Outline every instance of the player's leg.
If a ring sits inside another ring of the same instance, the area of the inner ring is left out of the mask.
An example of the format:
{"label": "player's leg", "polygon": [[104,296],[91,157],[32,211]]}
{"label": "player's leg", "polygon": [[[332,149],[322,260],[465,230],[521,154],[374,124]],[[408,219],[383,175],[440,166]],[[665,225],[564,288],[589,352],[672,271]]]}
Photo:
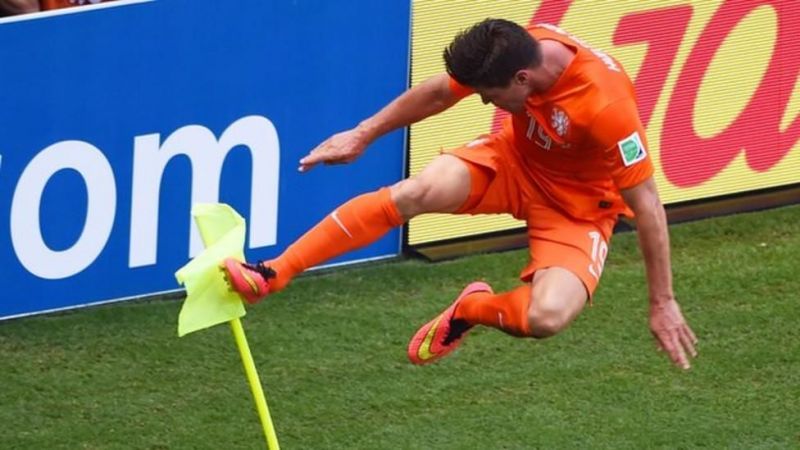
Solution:
{"label": "player's leg", "polygon": [[374,242],[391,230],[419,214],[427,212],[448,212],[456,209],[469,195],[469,172],[462,161],[450,155],[442,155],[433,160],[420,174],[397,183],[391,187],[355,197],[334,210],[312,229],[288,247],[284,253],[270,263],[277,274],[271,290],[276,291],[281,289],[298,274],[331,258]]}
{"label": "player's leg", "polygon": [[452,212],[465,202],[470,193],[470,172],[464,162],[451,155],[440,155],[419,174],[387,188],[355,197],[337,208],[310,230],[293,243],[277,258],[265,264],[248,265],[229,259],[225,265],[231,285],[251,303],[257,302],[268,293],[280,291],[299,273],[341,254],[367,245],[379,239],[392,229],[419,214],[429,212]]}
{"label": "player's leg", "polygon": [[607,240],[613,228],[614,220],[607,220],[599,224],[572,221],[551,210],[539,209],[534,217],[535,225],[529,226],[530,263],[521,274],[522,279],[530,282],[511,291],[498,294],[481,293],[464,297],[454,316],[474,325],[478,324],[493,327],[512,335],[542,338],[552,336],[565,329],[580,313],[598,284],[607,252]]}
{"label": "player's leg", "polygon": [[577,316],[583,308],[588,298],[586,289],[581,280],[567,269],[560,267],[550,267],[536,272],[532,283],[527,283],[512,290],[495,294],[489,291],[478,292],[463,298],[454,314],[454,319],[464,321],[470,325],[481,325],[493,327],[513,336],[542,338],[552,336],[567,327]]}
{"label": "player's leg", "polygon": [[581,280],[571,271],[562,267],[549,267],[537,270],[532,281],[510,291],[495,294],[490,291],[477,292],[462,298],[454,314],[454,320],[464,321],[468,326],[481,325],[495,328],[513,336],[541,338],[553,336],[567,327],[578,315],[588,300],[586,288]]}
{"label": "player's leg", "polygon": [[537,270],[533,281],[506,292],[494,293],[488,284],[480,282],[471,283],[445,311],[418,331],[409,345],[408,356],[414,364],[426,364],[434,361],[453,351],[472,328],[477,325],[489,326],[516,337],[545,338],[556,334],[567,327],[577,316],[583,308],[588,298],[586,288],[580,279],[570,271],[560,266]]}
{"label": "player's leg", "polygon": [[531,299],[527,311],[527,316],[529,327],[529,336],[536,338],[544,338],[552,336],[565,329],[579,314],[583,309],[588,299],[588,293],[581,279],[568,269],[561,267],[550,267],[537,270],[534,276],[531,289]]}
{"label": "player's leg", "polygon": [[456,211],[469,197],[474,183],[468,163],[455,156],[448,154],[442,154],[437,157],[417,175],[399,182],[390,188],[391,197],[404,222],[423,213],[448,213]]}
{"label": "player's leg", "polygon": [[409,360],[417,364],[428,364],[451,352],[475,325],[489,326],[516,337],[546,338],[564,330],[578,315],[597,286],[607,251],[607,241],[616,220],[610,219],[597,223],[575,222],[564,217],[557,211],[541,207],[534,216],[535,224],[529,226],[531,261],[520,276],[527,283],[510,291],[495,294],[486,283],[471,283],[447,310],[419,330],[412,339],[408,349]]}
{"label": "player's leg", "polygon": [[[528,336],[530,332],[528,322],[528,307],[530,303],[530,284],[502,294],[494,294],[490,286],[482,282],[474,282],[467,286],[448,308],[417,330],[408,345],[408,357],[414,364],[427,364],[437,360],[453,351],[473,327],[479,324],[493,326],[516,336]],[[470,214],[510,213],[517,217],[521,217],[523,194],[518,183],[524,176],[515,170],[508,140],[501,135],[493,135],[484,139],[480,139],[464,147],[454,150],[453,154],[466,161],[471,174],[472,188],[469,198],[455,212]]]}

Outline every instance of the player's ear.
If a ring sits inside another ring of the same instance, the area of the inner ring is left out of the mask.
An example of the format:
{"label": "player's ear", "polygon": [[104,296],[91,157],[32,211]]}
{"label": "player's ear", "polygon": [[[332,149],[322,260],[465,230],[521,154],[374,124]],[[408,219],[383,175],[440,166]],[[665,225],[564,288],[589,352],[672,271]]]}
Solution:
{"label": "player's ear", "polygon": [[514,81],[518,84],[526,84],[528,81],[530,75],[525,69],[521,69],[516,72],[513,78]]}

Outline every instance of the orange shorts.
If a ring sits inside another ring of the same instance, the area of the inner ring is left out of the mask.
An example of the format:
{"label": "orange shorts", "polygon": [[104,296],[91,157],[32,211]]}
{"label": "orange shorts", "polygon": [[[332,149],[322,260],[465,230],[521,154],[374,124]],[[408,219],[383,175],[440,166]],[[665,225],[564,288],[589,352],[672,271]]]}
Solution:
{"label": "orange shorts", "polygon": [[569,216],[543,194],[536,184],[519,168],[520,162],[510,141],[500,132],[476,140],[462,147],[444,152],[466,161],[471,173],[471,191],[468,199],[457,212],[468,214],[489,214],[508,213],[519,219],[526,220],[530,261],[520,274],[521,281],[529,282],[537,270],[550,267],[562,267],[574,273],[583,283],[590,298],[597,287],[608,251],[608,243],[618,218],[612,216],[598,221],[582,221]]}

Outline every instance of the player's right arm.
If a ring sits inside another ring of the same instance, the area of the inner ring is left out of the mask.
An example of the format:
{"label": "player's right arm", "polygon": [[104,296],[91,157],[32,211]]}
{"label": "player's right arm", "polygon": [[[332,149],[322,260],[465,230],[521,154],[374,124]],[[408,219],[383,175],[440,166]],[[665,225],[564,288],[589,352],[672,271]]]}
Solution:
{"label": "player's right arm", "polygon": [[458,102],[467,92],[453,92],[449,74],[444,73],[430,78],[403,93],[374,115],[361,122],[357,127],[334,135],[320,144],[301,160],[299,170],[305,172],[317,164],[342,164],[351,162],[360,156],[375,139],[398,128],[404,127],[446,110]]}

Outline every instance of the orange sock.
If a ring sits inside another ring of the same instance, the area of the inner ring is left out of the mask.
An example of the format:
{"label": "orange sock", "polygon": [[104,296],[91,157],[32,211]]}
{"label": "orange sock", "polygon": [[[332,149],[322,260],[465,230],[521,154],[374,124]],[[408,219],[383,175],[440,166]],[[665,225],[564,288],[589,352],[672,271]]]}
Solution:
{"label": "orange sock", "polygon": [[473,325],[483,325],[492,327],[514,336],[530,336],[530,327],[528,319],[528,309],[531,298],[531,286],[526,284],[508,292],[493,294],[486,292],[477,292],[463,298],[459,304],[454,314],[454,319],[462,319]]}
{"label": "orange sock", "polygon": [[282,289],[298,274],[329,259],[344,253],[367,245],[377,240],[393,228],[399,226],[404,222],[391,197],[389,188],[383,188],[377,191],[361,195],[350,200],[339,207],[291,245],[276,259],[268,263],[277,273],[277,277],[270,282],[270,290],[274,292]]}

